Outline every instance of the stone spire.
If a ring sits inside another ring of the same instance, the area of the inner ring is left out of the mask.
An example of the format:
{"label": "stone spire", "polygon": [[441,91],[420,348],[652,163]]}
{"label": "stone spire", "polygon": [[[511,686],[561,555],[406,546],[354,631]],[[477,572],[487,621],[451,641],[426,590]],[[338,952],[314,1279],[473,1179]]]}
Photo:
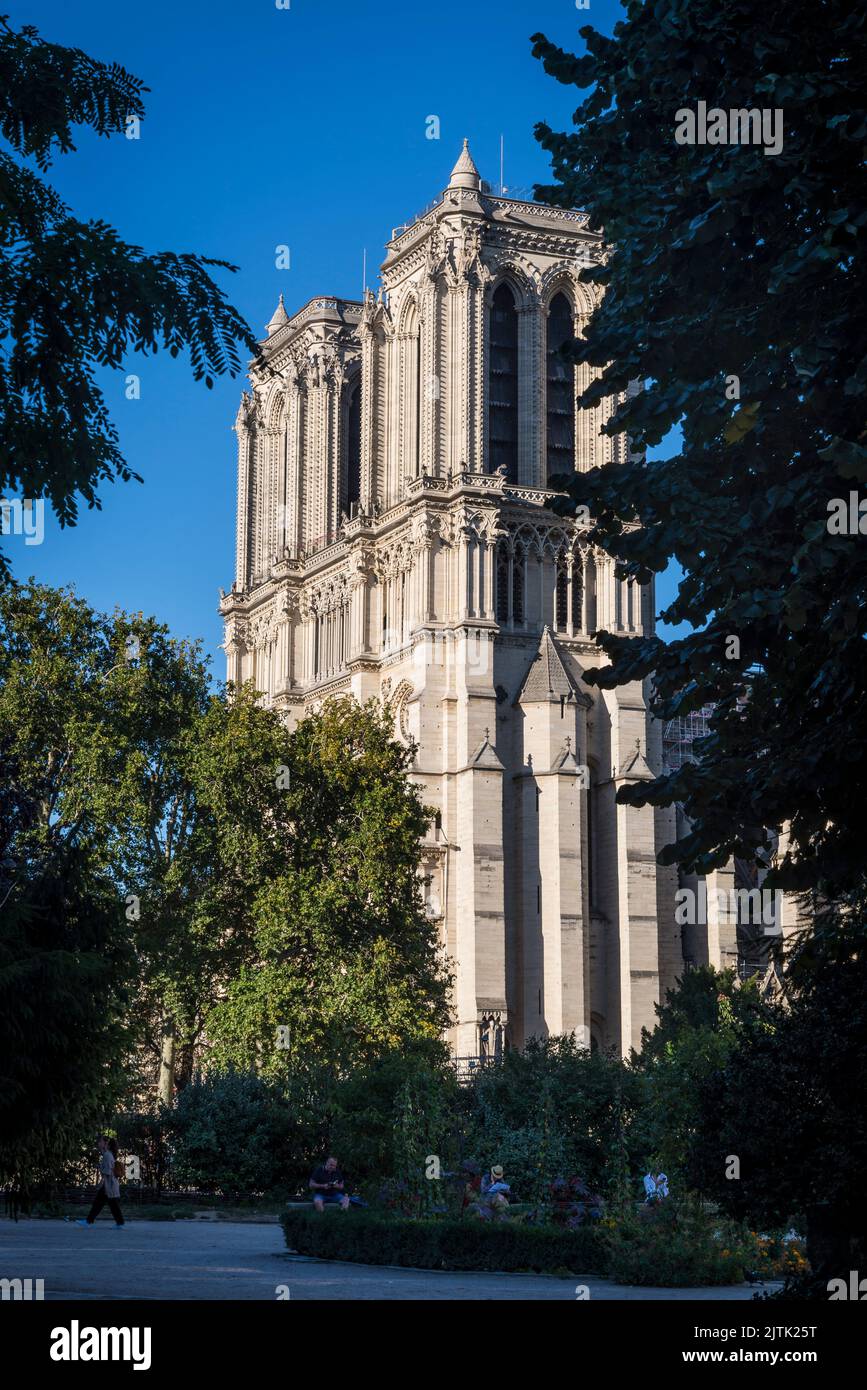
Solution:
{"label": "stone spire", "polygon": [[573,681],[566,669],[549,628],[545,625],[536,654],[531,663],[516,701],[521,704],[563,699],[589,705],[591,700],[582,692],[577,690]]}
{"label": "stone spire", "polygon": [[481,183],[479,172],[470,153],[467,139],[464,139],[462,151],[452,171],[448,188],[462,188],[480,191]]}
{"label": "stone spire", "polygon": [[490,738],[490,728],[485,728],[483,739],[470,756],[467,767],[479,769],[504,770],[503,765]]}
{"label": "stone spire", "polygon": [[272,317],[267,326],[266,330],[269,337],[273,335],[279,328],[289,321],[289,317],[285,307],[282,291],[279,297],[278,305]]}

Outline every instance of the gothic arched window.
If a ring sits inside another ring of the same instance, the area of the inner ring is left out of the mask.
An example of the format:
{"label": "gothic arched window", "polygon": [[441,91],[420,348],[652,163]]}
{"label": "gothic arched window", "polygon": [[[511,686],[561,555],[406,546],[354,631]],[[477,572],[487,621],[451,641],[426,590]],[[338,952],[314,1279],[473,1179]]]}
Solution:
{"label": "gothic arched window", "polygon": [[513,558],[512,581],[512,620],[515,625],[524,624],[524,571],[525,567],[524,554],[522,547],[516,547]]}
{"label": "gothic arched window", "polygon": [[405,306],[397,337],[399,392],[402,398],[400,408],[402,415],[402,436],[405,441],[407,471],[418,477],[421,470],[421,456],[420,451],[422,403],[420,326],[417,303],[411,296]]}
{"label": "gothic arched window", "polygon": [[547,321],[546,380],[547,480],[549,484],[555,476],[574,472],[575,407],[574,366],[561,355],[561,347],[574,338],[572,307],[564,293],[558,293],[551,302]]}
{"label": "gothic arched window", "polygon": [[582,613],[583,593],[581,565],[580,561],[577,557],[573,560],[572,579],[572,623],[573,631],[582,631]]}
{"label": "gothic arched window", "polygon": [[501,623],[508,623],[509,611],[509,564],[507,548],[503,545],[499,545],[497,552],[496,581],[496,613],[497,621]]}
{"label": "gothic arched window", "polygon": [[568,577],[564,565],[559,565],[557,569],[555,604],[555,625],[557,630],[566,631],[568,623]]}
{"label": "gothic arched window", "polygon": [[354,508],[360,500],[361,488],[361,386],[360,378],[350,389],[347,416],[347,458],[346,511],[351,516]]}
{"label": "gothic arched window", "polygon": [[495,291],[491,305],[490,326],[488,400],[489,450],[489,470],[492,472],[503,466],[507,468],[509,481],[517,481],[518,446],[518,317],[512,289],[504,282]]}

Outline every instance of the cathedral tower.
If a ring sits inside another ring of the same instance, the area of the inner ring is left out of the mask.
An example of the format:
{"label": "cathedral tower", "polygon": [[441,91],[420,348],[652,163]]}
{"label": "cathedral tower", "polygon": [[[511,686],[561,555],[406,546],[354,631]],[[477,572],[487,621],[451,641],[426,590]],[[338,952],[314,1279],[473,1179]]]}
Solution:
{"label": "cathedral tower", "polygon": [[599,435],[612,404],[577,413],[574,400],[594,369],[564,364],[561,343],[582,333],[596,301],[577,273],[604,253],[584,214],[496,195],[483,184],[466,143],[446,188],[434,206],[392,234],[381,273],[382,289],[359,302],[321,296],[289,317],[281,299],[262,348],[271,372],[255,376],[237,415],[238,465],[236,580],[222,604],[230,681],[251,681],[290,722],[336,693],[380,699],[392,709],[397,735],[418,745],[413,775],[437,814],[423,847],[429,910],[437,921],[456,976],[454,1050],[459,1057],[486,1056],[535,1036],[572,1032],[585,1044],[627,1051],[654,1022],[653,1007],[683,967],[680,934],[674,920],[675,871],[656,866],[656,852],[672,837],[668,813],[616,805],[616,788],[660,771],[661,739],[639,682],[608,693],[584,684],[582,670],[603,660],[593,642],[595,630],[640,633],[653,625],[653,592],[617,578],[610,560],[585,541],[586,526],[561,520],[550,509],[556,476],[619,459],[626,442]]}

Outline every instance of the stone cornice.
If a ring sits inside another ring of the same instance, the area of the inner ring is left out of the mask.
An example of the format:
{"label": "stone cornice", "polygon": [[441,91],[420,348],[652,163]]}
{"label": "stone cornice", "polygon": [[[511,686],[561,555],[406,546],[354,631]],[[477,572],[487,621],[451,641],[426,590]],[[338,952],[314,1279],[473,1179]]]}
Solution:
{"label": "stone cornice", "polygon": [[264,345],[277,345],[294,336],[300,328],[309,322],[318,320],[328,323],[343,324],[351,320],[354,322],[360,320],[365,309],[362,302],[327,296],[319,296],[311,299],[293,315],[268,339],[263,340]]}

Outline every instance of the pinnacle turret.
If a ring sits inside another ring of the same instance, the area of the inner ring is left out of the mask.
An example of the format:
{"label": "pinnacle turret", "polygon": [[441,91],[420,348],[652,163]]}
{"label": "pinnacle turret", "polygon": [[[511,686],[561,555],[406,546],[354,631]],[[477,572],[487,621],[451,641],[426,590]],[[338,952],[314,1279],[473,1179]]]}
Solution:
{"label": "pinnacle turret", "polygon": [[273,335],[279,328],[289,321],[289,316],[286,310],[282,293],[281,291],[279,298],[278,304],[272,317],[267,326],[266,330],[269,337]]}
{"label": "pinnacle turret", "polygon": [[469,149],[468,140],[464,139],[461,153],[451,173],[449,184],[449,188],[464,188],[479,191],[481,187],[481,179]]}

